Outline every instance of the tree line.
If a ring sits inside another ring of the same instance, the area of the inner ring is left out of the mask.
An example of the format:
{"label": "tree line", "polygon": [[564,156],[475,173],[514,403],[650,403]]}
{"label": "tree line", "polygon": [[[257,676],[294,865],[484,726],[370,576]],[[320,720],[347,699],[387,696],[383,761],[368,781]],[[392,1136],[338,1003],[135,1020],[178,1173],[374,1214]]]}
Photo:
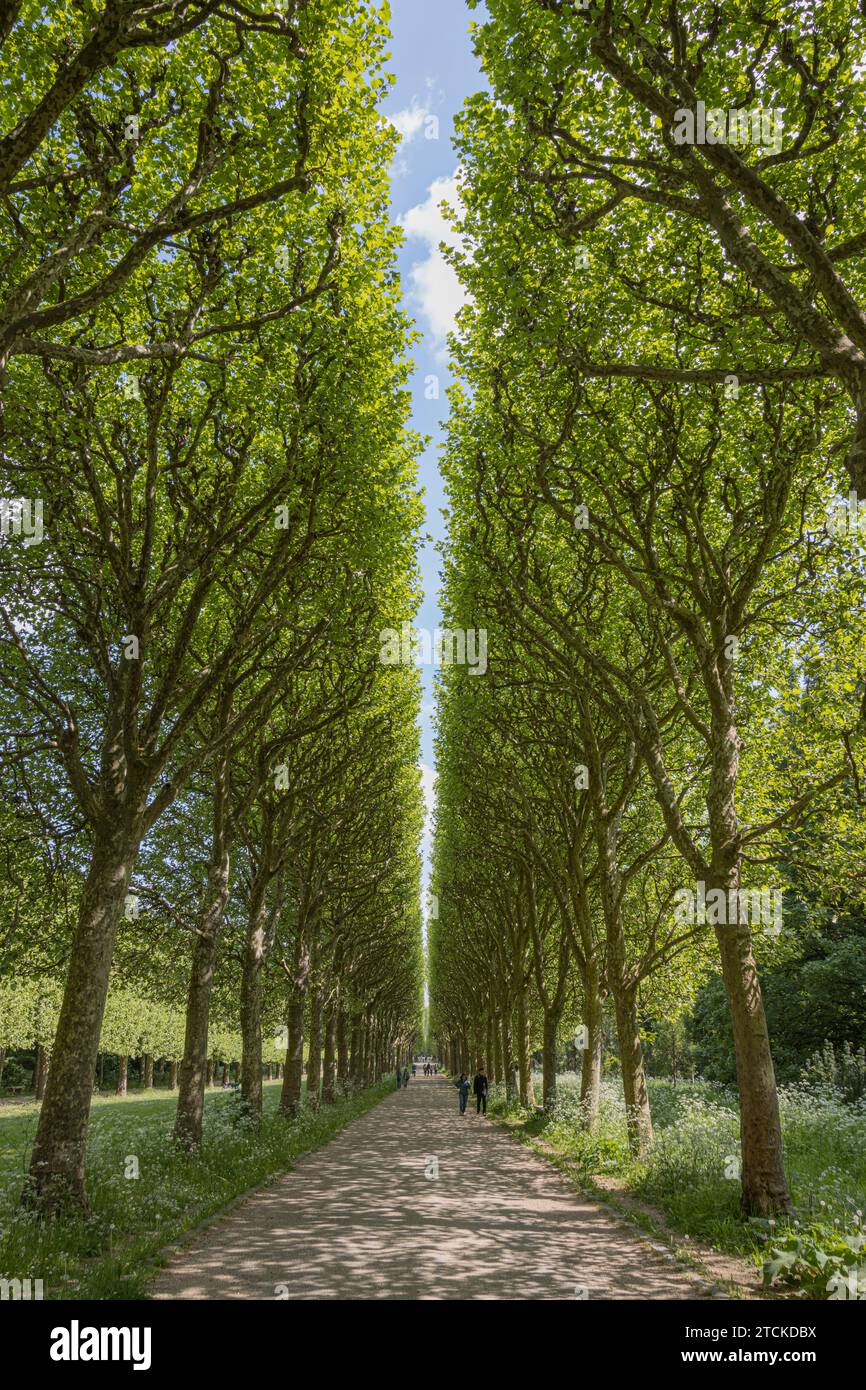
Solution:
{"label": "tree line", "polygon": [[[773,1056],[761,985],[762,969],[782,966],[797,944],[796,919],[862,915],[866,727],[863,475],[864,262],[862,124],[863,15],[853,2],[814,7],[651,3],[491,0],[475,41],[490,88],[467,101],[458,125],[461,207],[451,211],[459,237],[450,258],[468,296],[451,346],[456,369],[444,461],[450,504],[444,599],[448,626],[487,629],[488,673],[482,678],[455,664],[441,673],[438,722],[439,789],[433,879],[439,914],[431,930],[431,1026],[455,1068],[485,1057],[494,1078],[532,1105],[531,1052],[543,1052],[543,1107],[555,1104],[557,1049],[571,1036],[579,1049],[584,1120],[591,1129],[598,1112],[604,1020],[613,1018],[632,1151],[645,1152],[653,1141],[644,1041],[648,1020],[680,1018],[709,978],[723,991],[740,1101],[742,1210],[758,1216],[789,1209]],[[783,112],[782,142],[748,143],[682,141],[680,111]]]}
{"label": "tree line", "polygon": [[364,0],[197,0],[25,3],[5,7],[0,58],[8,75],[0,149],[2,268],[0,358],[4,471],[0,582],[4,965],[17,976],[64,982],[24,1200],[44,1209],[84,1202],[86,1128],[100,1039],[115,991],[184,1013],[174,1140],[191,1151],[200,1147],[213,1022],[240,1030],[243,1102],[253,1123],[260,1114],[263,1047],[281,1024],[287,1035],[281,1107],[291,1117],[302,1103],[304,1053],[310,1102],[333,1101],[341,1084],[367,1085],[407,1047],[421,1006],[416,672],[379,663],[379,629],[411,620],[417,606],[415,438],[407,426],[410,328],[400,308],[394,258],[398,234],[388,221],[388,168],[395,137],[380,116],[385,18]]}

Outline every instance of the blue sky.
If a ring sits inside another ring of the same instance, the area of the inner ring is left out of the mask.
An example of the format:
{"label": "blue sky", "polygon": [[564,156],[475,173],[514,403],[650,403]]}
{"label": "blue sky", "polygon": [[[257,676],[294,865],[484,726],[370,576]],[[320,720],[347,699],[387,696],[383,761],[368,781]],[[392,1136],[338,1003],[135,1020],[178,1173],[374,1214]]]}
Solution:
{"label": "blue sky", "polygon": [[[391,0],[391,58],[387,68],[397,77],[383,109],[402,135],[392,174],[392,217],[404,228],[406,239],[399,260],[405,307],[424,336],[414,351],[415,369],[412,380],[413,426],[432,441],[419,461],[419,483],[425,490],[426,532],[438,540],[444,535],[445,525],[440,511],[446,500],[437,463],[447,405],[445,390],[450,379],[447,369],[445,340],[462,297],[458,282],[440,254],[439,243],[449,235],[437,205],[455,198],[456,157],[452,144],[454,118],[467,96],[485,85],[472,49],[469,24],[483,19],[483,10],[470,11],[464,0]],[[421,718],[422,774],[428,810],[432,807],[434,764],[432,725],[434,669],[429,664],[421,667],[423,694]],[[425,544],[421,553],[424,598],[417,622],[420,627],[434,631],[440,622],[438,557],[432,544]],[[424,889],[426,893],[430,841],[429,824],[424,839]],[[430,398],[438,383],[438,399]]]}

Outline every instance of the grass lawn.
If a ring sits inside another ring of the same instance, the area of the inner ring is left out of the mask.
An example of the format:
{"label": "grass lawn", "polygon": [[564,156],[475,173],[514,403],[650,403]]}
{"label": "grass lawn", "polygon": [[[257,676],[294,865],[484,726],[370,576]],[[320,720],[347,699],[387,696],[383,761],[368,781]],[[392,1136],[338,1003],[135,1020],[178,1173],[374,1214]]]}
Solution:
{"label": "grass lawn", "polygon": [[143,1298],[159,1251],[244,1191],[287,1169],[298,1155],[325,1143],[346,1124],[376,1103],[391,1089],[390,1081],[316,1112],[304,1111],[299,1119],[288,1123],[277,1112],[281,1081],[264,1082],[264,1119],[259,1135],[243,1124],[238,1094],[215,1089],[207,1094],[202,1155],[190,1159],[170,1143],[177,1093],[94,1097],[87,1148],[87,1188],[92,1210],[91,1216],[41,1222],[19,1208],[19,1199],[38,1116],[36,1103],[0,1106],[0,1277],[43,1279],[44,1298],[131,1299]]}

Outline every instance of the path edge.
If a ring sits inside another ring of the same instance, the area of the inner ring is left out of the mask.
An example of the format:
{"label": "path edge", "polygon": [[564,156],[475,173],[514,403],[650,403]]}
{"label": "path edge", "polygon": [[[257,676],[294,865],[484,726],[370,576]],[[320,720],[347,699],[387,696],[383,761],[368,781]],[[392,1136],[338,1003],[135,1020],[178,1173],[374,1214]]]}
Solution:
{"label": "path edge", "polygon": [[698,1261],[679,1253],[671,1240],[653,1226],[649,1231],[625,1214],[625,1210],[600,1194],[599,1190],[579,1181],[567,1168],[568,1160],[566,1156],[547,1153],[536,1145],[532,1137],[522,1140],[507,1121],[491,1114],[490,1120],[513,1143],[532,1152],[550,1168],[557,1172],[569,1186],[586,1200],[594,1204],[617,1226],[636,1236],[641,1243],[685,1274],[698,1288],[704,1291],[708,1300],[731,1301],[750,1301],[761,1298],[756,1289],[745,1298],[731,1294],[723,1282],[709,1277],[709,1273]]}
{"label": "path edge", "polygon": [[146,1261],[148,1291],[140,1302],[154,1301],[150,1287],[171,1258],[193,1244],[198,1237],[228,1217],[231,1213],[258,1193],[276,1185],[292,1172],[303,1159],[328,1147],[333,1141],[353,1124],[385,1101],[391,1092],[387,1091],[367,1105],[359,1114],[353,1116],[323,1142],[293,1156],[285,1167],[277,1170],[237,1195],[183,1232],[181,1236],[162,1247]]}

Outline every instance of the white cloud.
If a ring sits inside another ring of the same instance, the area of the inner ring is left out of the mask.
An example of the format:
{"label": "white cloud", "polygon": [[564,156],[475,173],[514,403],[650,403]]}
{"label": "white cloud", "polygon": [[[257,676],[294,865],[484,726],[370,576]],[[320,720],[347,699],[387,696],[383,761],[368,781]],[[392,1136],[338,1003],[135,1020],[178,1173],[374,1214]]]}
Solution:
{"label": "white cloud", "polygon": [[422,130],[424,123],[430,112],[428,106],[420,104],[415,96],[408,107],[386,116],[387,120],[394,126],[401,138],[401,143],[409,143]]}
{"label": "white cloud", "polygon": [[448,333],[454,329],[457,310],[466,302],[467,296],[454,271],[447,263],[440,248],[440,243],[455,247],[459,240],[441,211],[441,202],[447,202],[458,214],[462,213],[458,176],[457,172],[450,176],[438,178],[429,186],[426,200],[412,207],[400,220],[408,238],[422,241],[428,246],[428,254],[424,259],[413,264],[411,271],[412,295],[426,320],[437,347],[441,348]]}

